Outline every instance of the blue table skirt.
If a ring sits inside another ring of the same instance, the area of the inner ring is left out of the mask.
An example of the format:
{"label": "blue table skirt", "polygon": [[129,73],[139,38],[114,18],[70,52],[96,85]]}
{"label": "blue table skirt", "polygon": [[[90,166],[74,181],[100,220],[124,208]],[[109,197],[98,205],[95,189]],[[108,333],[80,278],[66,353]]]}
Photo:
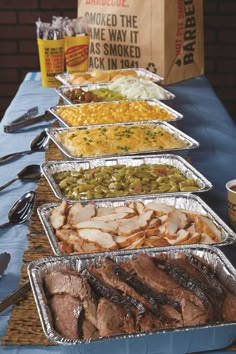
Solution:
{"label": "blue table skirt", "polygon": [[[189,151],[189,156],[194,167],[213,183],[213,187],[211,191],[199,194],[202,199],[228,224],[227,203],[227,196],[225,185],[227,181],[236,178],[236,160],[235,156],[236,146],[236,125],[227,112],[204,76],[202,76],[172,85],[167,88],[177,96],[172,103],[172,107],[184,115],[183,119],[177,123],[177,128],[189,135],[200,143],[199,149]],[[3,126],[8,123],[33,106],[39,106],[39,113],[42,113],[50,107],[58,103],[58,96],[54,89],[41,88],[40,76],[38,73],[28,73],[0,124],[0,156],[13,152],[29,149],[31,141],[40,131],[52,123],[46,122],[20,130],[11,134],[4,133]],[[22,255],[27,246],[27,238],[28,224],[24,224],[0,230],[0,252],[10,252],[11,260],[5,275],[0,281],[0,298],[4,297],[18,286],[22,261]],[[7,214],[9,209],[18,198],[28,190],[35,190],[37,182],[25,182],[17,181],[0,193],[0,223],[7,221]],[[44,152],[36,152],[0,166],[0,186],[15,177],[22,168],[29,164],[42,163],[45,158]],[[80,348],[73,347],[0,347],[0,353],[32,353],[42,353],[50,351],[56,353],[80,353]],[[0,314],[0,338],[5,332],[7,322],[10,316],[11,308]],[[152,350],[149,354],[159,354],[170,353],[169,349],[161,350],[157,342],[156,350]],[[121,354],[120,348],[113,346],[108,347],[105,353]],[[225,251],[233,264],[235,260],[234,252],[228,246]],[[122,354],[132,354],[128,347],[122,347]],[[100,354],[95,348],[86,352]],[[181,342],[177,344],[179,353]],[[136,354],[140,353],[137,347]]]}

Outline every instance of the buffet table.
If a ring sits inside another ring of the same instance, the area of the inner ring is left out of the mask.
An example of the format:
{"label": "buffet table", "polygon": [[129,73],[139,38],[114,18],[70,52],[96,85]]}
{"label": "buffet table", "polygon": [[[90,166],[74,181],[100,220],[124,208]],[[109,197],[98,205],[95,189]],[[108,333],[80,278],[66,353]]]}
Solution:
{"label": "buffet table", "polygon": [[[235,149],[236,141],[236,126],[213,91],[206,78],[202,76],[169,86],[168,89],[177,96],[171,104],[174,109],[183,114],[184,118],[177,123],[177,127],[200,143],[200,148],[189,151],[188,158],[196,169],[212,182],[213,188],[210,192],[201,193],[200,197],[217,213],[222,220],[228,224],[226,182],[236,178]],[[41,256],[51,255],[50,248],[40,226],[36,211],[32,216],[31,223],[27,223],[13,226],[0,230],[0,253],[7,252],[11,254],[11,259],[5,274],[0,280],[0,297],[2,299],[27,279],[26,270],[27,263]],[[28,73],[3,118],[0,125],[1,156],[17,151],[28,150],[32,139],[46,127],[54,123],[52,121],[39,123],[12,133],[5,133],[3,127],[33,106],[38,106],[40,113],[57,104],[59,99],[54,89],[41,88],[40,73]],[[49,351],[56,353],[73,353],[78,352],[100,354],[95,345],[89,346],[87,351],[80,351],[79,347],[69,346],[54,346],[45,339],[39,324],[39,320],[35,319],[30,307],[25,306],[25,311],[21,318],[17,314],[23,314],[22,310],[16,306],[15,313],[12,318],[12,307],[0,314],[0,335],[1,353],[6,353],[10,350],[14,353],[31,353],[33,348],[34,353],[43,353]],[[37,196],[36,206],[43,202],[56,201],[55,197],[46,184],[46,181],[41,178],[39,182],[23,182],[18,180],[7,188],[0,192],[0,223],[6,222],[8,217],[8,211],[17,199],[27,191],[36,190]],[[26,166],[32,164],[40,164],[47,159],[53,160],[62,158],[51,142],[46,153],[44,151],[31,153],[4,164],[0,164],[0,186],[12,179]],[[123,353],[132,354],[128,345],[121,348],[116,346],[109,342],[105,349],[104,354],[111,353],[118,354]],[[151,342],[148,354],[172,353],[171,343],[163,349],[156,348]],[[236,259],[232,245],[222,249],[236,267]],[[19,323],[27,323],[27,334],[24,335],[24,324],[18,332],[13,333],[14,320]],[[230,349],[222,350],[218,353],[229,353]],[[141,354],[141,349],[137,348],[136,353]],[[184,353],[191,352],[191,350],[185,348]],[[27,342],[29,334],[32,339]],[[181,342],[176,344],[181,348]],[[234,353],[236,349],[231,349]]]}

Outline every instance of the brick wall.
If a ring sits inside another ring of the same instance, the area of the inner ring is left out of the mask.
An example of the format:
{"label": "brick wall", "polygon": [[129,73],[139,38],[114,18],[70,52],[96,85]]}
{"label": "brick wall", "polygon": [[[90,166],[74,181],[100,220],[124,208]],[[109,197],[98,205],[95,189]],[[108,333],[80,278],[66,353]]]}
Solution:
{"label": "brick wall", "polygon": [[[51,22],[52,15],[65,16],[72,18],[76,17],[77,13],[77,0],[0,0],[0,119],[4,113],[15,94],[20,83],[23,79],[28,71],[38,71],[39,66],[38,61],[38,55],[36,43],[36,29],[35,22],[39,16],[45,22]],[[236,17],[236,0],[204,0],[204,7],[205,37],[205,73],[216,92],[235,121],[236,121],[236,26],[235,15]]]}
{"label": "brick wall", "polygon": [[77,15],[77,0],[0,0],[0,118],[3,116],[4,112],[10,103],[26,73],[30,71],[39,71],[38,52],[36,38],[36,28],[35,21],[40,17],[43,22],[51,22],[52,15],[61,16],[67,16],[74,19]]}
{"label": "brick wall", "polygon": [[214,88],[215,91],[222,101],[236,123],[236,0],[205,0],[204,3],[205,41],[205,74]]}

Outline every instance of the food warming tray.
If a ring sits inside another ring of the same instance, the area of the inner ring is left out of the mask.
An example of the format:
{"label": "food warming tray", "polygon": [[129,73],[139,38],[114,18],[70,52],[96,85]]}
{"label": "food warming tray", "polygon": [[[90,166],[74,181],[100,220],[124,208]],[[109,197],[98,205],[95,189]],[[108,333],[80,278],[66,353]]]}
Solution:
{"label": "food warming tray", "polygon": [[[54,343],[62,345],[78,345],[78,349],[81,354],[94,353],[108,353],[151,354],[177,354],[190,353],[223,348],[230,345],[235,340],[236,326],[236,322],[218,322],[212,324],[183,327],[173,329],[157,330],[151,330],[147,332],[119,335],[115,335],[111,337],[101,337],[89,340],[71,339],[59,335],[54,329],[45,296],[43,281],[45,275],[53,271],[67,269],[78,271],[82,270],[90,265],[99,265],[106,254],[73,256],[63,257],[49,257],[31,262],[28,267],[28,273],[33,293],[41,323],[45,336]],[[220,282],[230,290],[234,294],[236,294],[236,282],[235,269],[219,249],[208,246],[190,246],[187,248],[174,248],[145,251],[141,250],[120,255],[118,252],[110,257],[117,262],[125,260],[130,260],[138,254],[145,252],[150,256],[154,256],[164,252],[169,258],[176,258],[179,253],[183,253],[199,257],[212,267],[213,270],[219,278]]]}
{"label": "food warming tray", "polygon": [[[75,85],[68,87],[68,85],[64,85],[57,88],[56,87],[56,92],[62,97],[65,102],[65,103],[74,104],[72,100],[69,98],[67,93],[80,88],[84,91],[86,92],[97,89],[110,89],[110,85],[108,84],[90,84],[86,85]],[[158,86],[165,98],[164,98],[155,97],[155,99],[163,101],[175,99],[175,95],[168,90],[162,87],[162,86]],[[136,99],[138,98],[134,96],[132,98],[130,95],[129,99]],[[120,90],[116,90],[117,93],[122,93],[118,91]],[[141,99],[140,96],[138,99]]]}
{"label": "food warming tray", "polygon": [[[64,199],[71,200],[61,193],[59,186],[56,183],[53,175],[57,172],[64,171],[77,171],[81,169],[83,170],[93,168],[100,166],[113,166],[118,165],[135,166],[139,166],[143,164],[163,164],[175,167],[186,177],[192,179],[196,182],[199,187],[195,192],[204,192],[210,190],[212,186],[211,182],[207,180],[207,179],[182,157],[177,155],[167,154],[159,155],[140,155],[132,157],[128,156],[112,158],[99,158],[91,160],[77,161],[52,161],[44,162],[41,166],[42,171],[56,197],[60,199]],[[139,194],[132,195],[137,198],[140,195]],[[127,197],[131,197],[131,195],[127,195]],[[111,200],[113,199],[109,198]]]}
{"label": "food warming tray", "polygon": [[[199,148],[199,143],[195,140],[181,131],[170,124],[163,122],[156,123],[151,121],[150,122],[144,121],[143,122],[129,123],[122,123],[102,125],[85,126],[57,128],[47,128],[46,131],[50,138],[64,155],[71,159],[77,160],[92,158],[96,157],[93,155],[87,156],[85,155],[81,156],[77,156],[70,151],[65,144],[63,144],[57,136],[61,133],[69,132],[73,132],[75,130],[84,130],[89,133],[94,129],[100,128],[104,128],[109,129],[109,127],[120,126],[124,126],[128,128],[131,126],[145,126],[156,128],[160,127],[162,129],[166,132],[170,134],[180,141],[186,145],[184,147],[174,148],[164,148],[160,149],[158,146],[152,150],[148,150],[129,152],[129,155],[133,155],[145,153],[157,153],[170,151],[172,152],[177,151],[181,154],[185,152],[186,154],[190,149]],[[98,156],[101,157],[106,157],[110,155],[108,154]],[[125,155],[121,150],[118,155]],[[118,156],[114,154],[110,156]]]}
{"label": "food warming tray", "polygon": [[[118,75],[121,72],[133,71],[137,74],[140,79],[144,79],[149,80],[153,82],[159,82],[163,80],[163,78],[162,77],[147,70],[142,68],[133,68],[131,69],[124,69],[110,70],[110,71],[115,72],[117,72]],[[64,85],[71,85],[70,81],[71,77],[73,74],[65,73],[64,74],[60,74],[56,75],[57,80],[58,80]],[[86,73],[90,74],[93,72],[89,71],[87,72],[83,72],[83,74],[87,74]],[[109,70],[99,70],[99,71],[104,72],[108,71],[109,72]]]}
{"label": "food warming tray", "polygon": [[[175,208],[190,212],[195,213],[206,216],[214,222],[214,223],[221,232],[222,239],[220,243],[217,243],[217,246],[225,245],[233,243],[236,239],[236,235],[224,222],[198,195],[181,193],[175,196],[165,195],[159,196],[155,198],[146,196],[134,200],[136,201],[140,201],[145,204],[153,201],[157,201],[157,202],[175,206]],[[53,209],[61,203],[46,203],[39,206],[37,210],[39,217],[49,241],[54,254],[60,256],[64,254],[60,249],[58,244],[58,240],[55,234],[54,230],[50,221],[50,215]],[[130,201],[129,199],[118,199],[120,200],[108,201],[103,201],[95,203],[96,208],[105,207],[112,207],[127,206]],[[83,206],[88,203],[82,201]],[[73,203],[68,204],[73,206]],[[124,251],[120,251],[121,253]]]}
{"label": "food warming tray", "polygon": [[[183,115],[164,103],[160,101],[154,100],[145,100],[145,102],[151,106],[154,106],[160,108],[164,110],[168,113],[170,114],[170,119],[165,121],[171,122],[171,123],[182,119]],[[68,127],[70,126],[61,115],[57,112],[59,108],[70,108],[72,105],[55,105],[57,106],[50,107],[49,110],[50,113],[57,118],[60,123],[64,126]],[[121,101],[99,102],[76,104],[72,106],[77,107],[88,105],[91,105],[99,107],[99,106],[104,105],[117,104],[117,105],[121,102],[126,102],[124,101],[132,102],[132,100],[125,100]],[[150,119],[149,119],[145,121],[162,122],[164,121],[157,118],[159,117],[154,117],[150,116]],[[119,119],[116,121],[109,122],[112,123],[120,123]],[[133,100],[136,101],[143,101],[141,100]],[[134,119],[129,120],[134,122]],[[86,119],[88,120],[91,118],[89,117]],[[87,124],[90,125],[92,124]]]}

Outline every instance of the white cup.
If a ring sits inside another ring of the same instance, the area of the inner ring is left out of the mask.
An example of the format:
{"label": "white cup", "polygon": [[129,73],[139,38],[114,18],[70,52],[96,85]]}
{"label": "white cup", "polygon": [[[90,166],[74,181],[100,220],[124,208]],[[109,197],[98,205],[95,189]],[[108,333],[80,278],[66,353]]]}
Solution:
{"label": "white cup", "polygon": [[236,179],[235,179],[226,183],[226,187],[228,196],[228,207],[229,221],[231,226],[234,231],[236,231]]}

